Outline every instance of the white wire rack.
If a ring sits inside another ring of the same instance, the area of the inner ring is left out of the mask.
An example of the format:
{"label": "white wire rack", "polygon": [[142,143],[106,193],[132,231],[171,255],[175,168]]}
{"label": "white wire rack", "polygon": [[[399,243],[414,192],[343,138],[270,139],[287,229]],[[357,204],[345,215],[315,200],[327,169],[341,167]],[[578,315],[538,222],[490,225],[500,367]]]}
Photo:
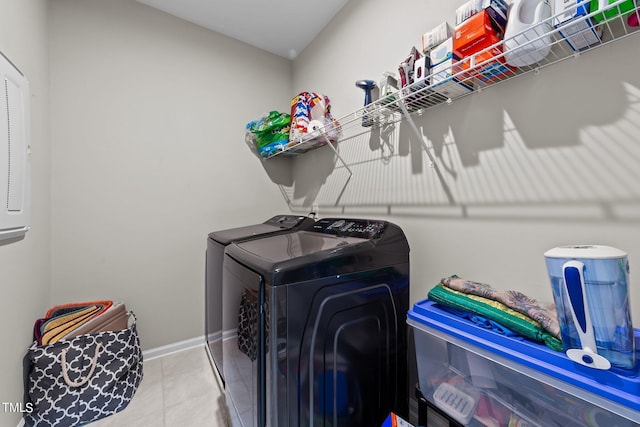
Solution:
{"label": "white wire rack", "polygon": [[[451,76],[443,83],[435,85],[426,85],[422,82],[417,82],[400,89],[393,93],[384,95],[372,103],[338,119],[337,128],[331,130],[345,136],[368,131],[371,128],[362,126],[363,122],[370,122],[374,126],[385,126],[406,119],[412,124],[411,116],[424,113],[428,109],[443,105],[449,104],[458,99],[527,73],[536,72],[543,68],[570,58],[575,58],[588,51],[635,34],[640,33],[640,27],[628,25],[629,17],[640,19],[640,8],[629,11],[624,9],[632,0],[613,0],[606,9],[593,11],[563,23],[563,17],[582,8],[588,9],[591,0],[583,0],[576,3],[575,7],[558,14],[554,14],[540,23],[457,62],[452,69]],[[268,158],[280,155],[296,155],[328,144],[335,150],[324,133],[315,131],[295,141],[290,141],[286,149],[274,153]],[[523,55],[532,54],[539,46],[550,47],[549,53],[542,59],[530,65],[516,67],[504,66],[503,62],[510,49],[512,53],[517,49],[523,51]],[[588,37],[591,33],[575,29],[586,24],[597,29],[599,36],[594,40]],[[571,35],[574,41],[581,41],[588,46],[579,50],[574,50],[563,35]],[[485,71],[487,66],[495,61],[501,61],[502,66],[495,68],[489,79]],[[461,83],[465,84],[465,90],[457,91],[454,96],[447,86]],[[474,60],[491,51],[490,59],[478,63]],[[594,16],[600,16],[600,22],[593,21]],[[347,166],[336,151],[339,161]]]}

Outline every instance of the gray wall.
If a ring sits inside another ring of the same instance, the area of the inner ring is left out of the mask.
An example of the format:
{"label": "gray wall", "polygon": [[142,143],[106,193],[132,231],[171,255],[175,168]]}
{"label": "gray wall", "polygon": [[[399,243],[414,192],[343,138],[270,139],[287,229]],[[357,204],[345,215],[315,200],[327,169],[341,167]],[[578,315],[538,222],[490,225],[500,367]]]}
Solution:
{"label": "gray wall", "polygon": [[[30,85],[32,164],[32,206],[31,229],[23,239],[0,241],[0,263],[2,295],[0,299],[0,322],[2,326],[0,353],[0,402],[15,403],[22,402],[22,359],[31,341],[33,322],[43,314],[50,301],[50,188],[51,170],[50,166],[51,152],[49,131],[50,125],[49,100],[48,13],[48,2],[44,0],[23,1],[19,0],[1,0],[0,5],[0,50],[14,62],[28,78]],[[0,409],[0,426],[16,426],[22,414],[5,411],[4,405]]]}
{"label": "gray wall", "polygon": [[260,162],[244,143],[244,125],[266,111],[287,108],[291,77],[291,62],[220,35],[131,0],[57,0],[51,3],[52,171],[52,303],[103,298],[122,299],[138,316],[142,345],[146,349],[204,336],[204,258],[208,232],[263,221],[273,215],[289,211],[277,187],[272,184]]}
{"label": "gray wall", "polygon": [[[440,278],[453,274],[506,289],[516,289],[543,300],[552,301],[543,255],[544,251],[560,244],[590,243],[611,245],[629,252],[632,284],[631,294],[635,323],[640,325],[640,290],[635,286],[640,258],[640,148],[638,135],[640,82],[635,52],[639,36],[633,36],[557,64],[428,111],[416,118],[422,143],[404,122],[382,135],[365,134],[344,139],[338,148],[355,175],[348,181],[344,167],[324,148],[295,159],[291,195],[300,210],[318,203],[321,217],[331,214],[388,218],[403,227],[411,242],[412,301],[422,300]],[[455,10],[464,0],[446,2],[431,0],[405,0],[401,9],[382,0],[351,0],[335,19],[294,62],[294,91],[310,90],[323,92],[331,98],[334,116],[349,121],[349,113],[361,107],[364,93],[353,84],[359,79],[379,80],[384,71],[393,71],[419,40],[420,35],[445,20],[453,22]],[[432,169],[425,146],[436,160]]]}

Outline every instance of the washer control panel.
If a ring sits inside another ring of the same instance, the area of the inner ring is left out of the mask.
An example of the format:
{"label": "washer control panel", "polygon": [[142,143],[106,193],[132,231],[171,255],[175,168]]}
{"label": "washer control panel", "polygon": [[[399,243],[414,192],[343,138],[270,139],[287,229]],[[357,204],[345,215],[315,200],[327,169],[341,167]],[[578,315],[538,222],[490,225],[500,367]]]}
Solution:
{"label": "washer control panel", "polygon": [[326,218],[316,221],[307,231],[311,231],[339,236],[353,237],[367,239],[375,239],[381,237],[388,223],[384,221],[356,219],[336,218]]}
{"label": "washer control panel", "polygon": [[300,225],[305,219],[309,219],[310,222],[312,220],[307,217],[303,216],[289,215],[279,215],[271,218],[263,223],[287,229],[295,227]]}

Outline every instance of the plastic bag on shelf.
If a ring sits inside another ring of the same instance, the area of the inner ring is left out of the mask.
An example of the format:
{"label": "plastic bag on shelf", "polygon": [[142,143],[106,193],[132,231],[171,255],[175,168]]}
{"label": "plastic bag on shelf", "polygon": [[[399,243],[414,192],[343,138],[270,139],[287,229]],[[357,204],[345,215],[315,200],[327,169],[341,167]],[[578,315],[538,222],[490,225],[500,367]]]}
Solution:
{"label": "plastic bag on shelf", "polygon": [[340,124],[331,116],[331,104],[328,96],[319,94],[314,92],[302,92],[292,98],[291,103],[291,121],[290,134],[289,138],[292,144],[296,144],[307,138],[312,132],[317,132],[317,138],[311,137],[310,141],[319,146],[326,144],[326,139],[332,142],[336,141],[341,137]]}
{"label": "plastic bag on shelf", "polygon": [[257,120],[249,122],[246,126],[245,142],[262,157],[267,157],[278,151],[284,150],[289,142],[290,118],[289,114],[283,113],[276,111],[272,111]]}

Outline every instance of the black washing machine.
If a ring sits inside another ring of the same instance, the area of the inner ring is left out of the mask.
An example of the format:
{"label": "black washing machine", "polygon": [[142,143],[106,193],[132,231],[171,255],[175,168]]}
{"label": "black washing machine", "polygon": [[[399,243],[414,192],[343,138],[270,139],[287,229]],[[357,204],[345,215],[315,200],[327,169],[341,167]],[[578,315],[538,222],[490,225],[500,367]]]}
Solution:
{"label": "black washing machine", "polygon": [[225,252],[222,292],[229,295],[224,300],[236,303],[223,306],[224,315],[239,318],[236,338],[223,341],[224,373],[227,382],[225,391],[232,426],[257,427],[363,427],[380,426],[390,411],[406,417],[408,410],[406,314],[409,308],[409,245],[402,230],[391,222],[371,220],[331,218],[320,220],[300,231],[229,245]]}
{"label": "black washing machine", "polygon": [[[271,218],[263,223],[213,232],[208,235],[206,254],[205,289],[205,334],[209,350],[216,367],[224,383],[222,357],[222,341],[224,333],[231,327],[235,327],[237,319],[223,319],[222,278],[222,270],[225,249],[230,243],[260,238],[276,234],[294,232],[299,228],[309,226],[315,222],[311,217],[288,215],[279,215]],[[232,325],[225,328],[225,324]]]}

